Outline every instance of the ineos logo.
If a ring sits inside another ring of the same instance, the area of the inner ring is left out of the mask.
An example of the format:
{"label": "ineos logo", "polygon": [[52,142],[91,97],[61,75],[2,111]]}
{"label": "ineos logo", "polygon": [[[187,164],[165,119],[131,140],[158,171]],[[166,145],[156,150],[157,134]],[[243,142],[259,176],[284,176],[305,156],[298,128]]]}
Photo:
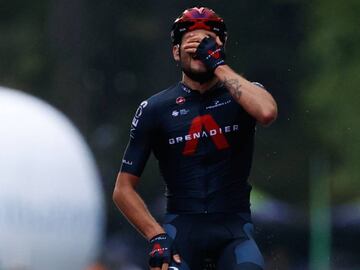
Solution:
{"label": "ineos logo", "polygon": [[147,106],[148,102],[147,101],[143,101],[138,108],[135,113],[135,115],[132,122],[133,127],[137,127],[139,120],[139,119],[141,116],[143,112],[143,109]]}
{"label": "ineos logo", "polygon": [[139,121],[139,119],[141,116],[143,112],[143,109],[147,106],[148,102],[146,101],[142,101],[135,113],[135,115],[132,121],[132,125],[130,131],[130,137],[133,138],[135,137],[135,131]]}

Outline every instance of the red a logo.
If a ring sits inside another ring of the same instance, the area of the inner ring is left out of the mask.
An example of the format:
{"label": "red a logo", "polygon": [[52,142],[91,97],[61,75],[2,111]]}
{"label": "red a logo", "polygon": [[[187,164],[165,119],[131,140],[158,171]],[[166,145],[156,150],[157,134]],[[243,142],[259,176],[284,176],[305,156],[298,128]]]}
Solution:
{"label": "red a logo", "polygon": [[[221,150],[230,147],[225,137],[222,133],[221,129],[211,115],[207,114],[208,115],[199,116],[195,117],[192,121],[191,126],[188,133],[194,139],[186,141],[185,147],[183,151],[183,155],[191,155],[195,153],[198,144],[198,140],[203,130],[203,125],[208,134],[206,135],[210,136],[215,145],[217,149]],[[198,132],[199,136],[194,136]]]}

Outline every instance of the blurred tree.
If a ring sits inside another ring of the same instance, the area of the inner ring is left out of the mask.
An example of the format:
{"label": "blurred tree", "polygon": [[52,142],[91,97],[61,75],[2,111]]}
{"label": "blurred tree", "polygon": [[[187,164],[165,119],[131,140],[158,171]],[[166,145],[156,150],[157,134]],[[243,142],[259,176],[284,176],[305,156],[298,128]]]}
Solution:
{"label": "blurred tree", "polygon": [[46,28],[46,21],[47,1],[43,0],[37,0],[29,2],[20,0],[2,1],[0,11],[0,81],[2,85],[28,90],[36,94],[44,97],[48,97],[46,89],[49,83],[49,74],[51,71],[51,58],[49,54],[47,43]]}
{"label": "blurred tree", "polygon": [[360,2],[356,0],[349,0],[342,2],[331,0],[318,0],[313,2],[308,6],[309,16],[309,32],[306,44],[306,55],[308,70],[307,78],[302,85],[304,99],[301,105],[303,109],[304,122],[309,137],[314,147],[312,152],[319,153],[328,157],[332,162],[331,176],[332,190],[335,202],[352,200],[360,197],[360,171],[358,167],[360,160],[360,122],[356,119],[360,113],[360,94],[359,90],[360,80],[360,39],[359,22]]}
{"label": "blurred tree", "polygon": [[[304,3],[297,1],[274,0],[265,2],[260,0],[231,1],[226,4],[215,0],[210,0],[205,3],[190,1],[173,2],[155,1],[78,0],[52,1],[37,0],[30,3],[19,0],[4,3],[1,10],[0,27],[1,48],[0,80],[2,84],[23,89],[43,98],[64,111],[80,129],[89,142],[98,162],[107,194],[111,224],[118,224],[119,215],[111,201],[111,194],[123,151],[127,143],[130,122],[137,105],[144,99],[181,79],[180,71],[171,57],[170,30],[173,20],[187,7],[204,4],[213,8],[225,19],[229,29],[228,52],[228,63],[250,80],[262,82],[276,98],[279,104],[280,113],[278,121],[268,130],[259,127],[254,167],[250,182],[278,197],[296,203],[306,203],[308,156],[308,142],[293,139],[304,132],[296,105],[299,89],[298,85],[302,80],[303,70],[299,49],[305,33],[304,22]],[[152,199],[160,194],[159,187],[160,180],[155,161],[151,160],[145,172],[141,187],[146,199]]]}

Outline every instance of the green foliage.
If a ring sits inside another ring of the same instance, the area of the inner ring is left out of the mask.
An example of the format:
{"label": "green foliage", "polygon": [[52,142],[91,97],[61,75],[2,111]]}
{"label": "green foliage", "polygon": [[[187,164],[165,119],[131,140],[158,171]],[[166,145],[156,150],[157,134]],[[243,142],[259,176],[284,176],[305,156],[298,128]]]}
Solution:
{"label": "green foliage", "polygon": [[342,2],[333,0],[320,0],[314,1],[310,7],[310,25],[306,51],[308,60],[308,78],[303,85],[304,93],[304,102],[302,106],[305,110],[309,110],[312,118],[308,120],[310,128],[308,132],[314,141],[319,145],[319,149],[313,149],[325,155],[332,160],[332,168],[329,176],[332,182],[332,191],[336,201],[349,200],[359,195],[360,185],[360,172],[359,168],[360,156],[360,123],[358,119],[360,112],[360,94],[359,90],[360,82],[360,33],[359,29],[360,21],[359,17],[360,7],[360,2],[356,0],[350,0]]}

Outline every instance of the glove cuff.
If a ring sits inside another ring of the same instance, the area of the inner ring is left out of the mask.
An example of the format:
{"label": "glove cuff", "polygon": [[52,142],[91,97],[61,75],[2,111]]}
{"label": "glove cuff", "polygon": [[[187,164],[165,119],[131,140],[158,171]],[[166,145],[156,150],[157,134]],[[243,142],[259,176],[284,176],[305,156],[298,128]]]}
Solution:
{"label": "glove cuff", "polygon": [[149,240],[149,243],[152,243],[159,240],[165,240],[169,238],[169,235],[166,233],[161,233],[157,235],[156,235]]}

